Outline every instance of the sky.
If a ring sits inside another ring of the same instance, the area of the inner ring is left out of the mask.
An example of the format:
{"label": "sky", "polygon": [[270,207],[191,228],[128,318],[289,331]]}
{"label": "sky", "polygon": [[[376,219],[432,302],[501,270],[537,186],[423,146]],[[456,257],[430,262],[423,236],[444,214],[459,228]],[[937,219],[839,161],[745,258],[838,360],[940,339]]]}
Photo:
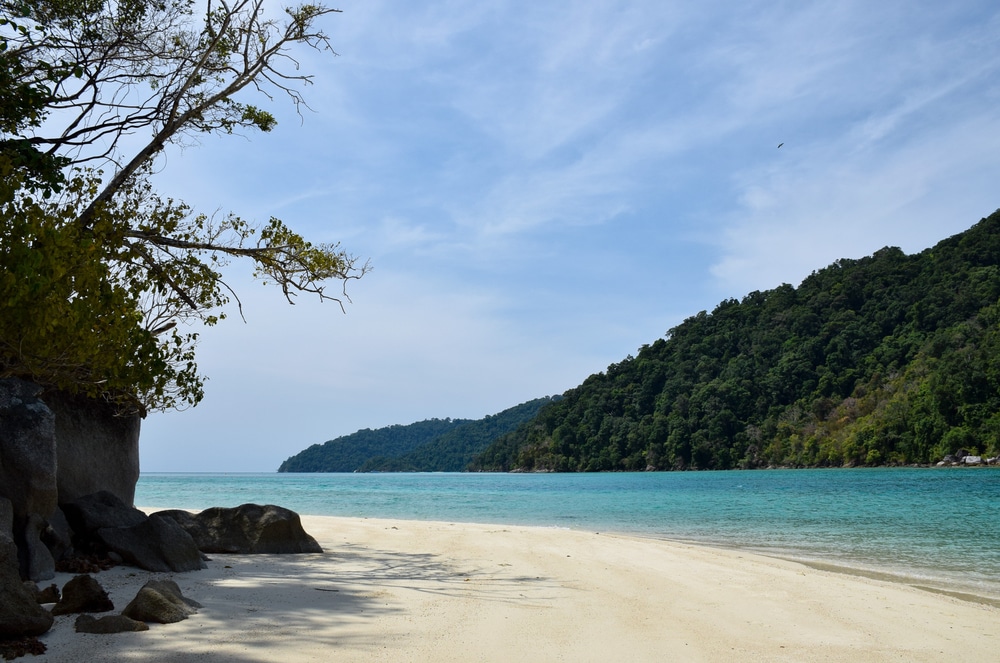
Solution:
{"label": "sky", "polygon": [[681,321],[726,299],[800,280],[838,259],[864,257],[887,245],[915,253],[968,228],[1000,207],[1000,6],[993,0],[771,1],[723,0],[421,1],[344,0],[321,24],[337,54],[296,51],[302,73],[314,75],[301,115],[282,97],[246,97],[276,114],[280,124],[268,134],[210,137],[166,152],[154,181],[158,190],[210,213],[232,211],[261,224],[276,216],[314,242],[336,242],[374,268],[349,286],[344,308],[303,296],[289,306],[279,291],[251,280],[249,266],[233,263],[225,274],[242,302],[245,323],[233,309],[220,325],[202,330],[197,362],[207,378],[205,399],[194,409],[150,414],[142,424],[140,452],[142,472],[270,472],[303,448],[361,430],[437,418],[481,418],[537,397],[562,393],[662,336]]}

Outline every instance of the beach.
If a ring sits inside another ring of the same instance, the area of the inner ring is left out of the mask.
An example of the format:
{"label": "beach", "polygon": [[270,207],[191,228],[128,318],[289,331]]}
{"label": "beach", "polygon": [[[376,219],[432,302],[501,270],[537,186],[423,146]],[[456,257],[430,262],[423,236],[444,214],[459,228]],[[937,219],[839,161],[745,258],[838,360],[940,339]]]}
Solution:
{"label": "beach", "polygon": [[[152,624],[147,632],[100,635],[74,633],[74,615],[58,617],[52,630],[41,638],[49,650],[39,661],[224,661],[229,663],[323,661],[463,662],[468,661],[948,661],[996,661],[1000,647],[998,607],[880,579],[852,575],[746,552],[607,533],[553,528],[314,516],[302,516],[303,525],[325,549],[321,555],[212,555],[206,570],[175,574],[155,574],[121,566],[95,575],[120,611],[150,578],[171,578],[202,608],[187,620],[171,625]],[[54,582],[61,586],[72,576],[61,573]]]}

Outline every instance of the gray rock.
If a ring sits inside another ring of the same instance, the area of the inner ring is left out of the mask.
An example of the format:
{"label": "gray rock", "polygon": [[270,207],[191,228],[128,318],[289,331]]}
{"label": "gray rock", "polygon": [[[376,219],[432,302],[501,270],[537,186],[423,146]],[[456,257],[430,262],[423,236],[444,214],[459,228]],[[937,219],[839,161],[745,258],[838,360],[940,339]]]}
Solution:
{"label": "gray rock", "polygon": [[155,514],[142,522],[130,527],[104,528],[97,531],[96,536],[110,552],[119,555],[127,563],[153,572],[181,572],[201,569],[206,567],[201,554],[191,535],[175,521]]}
{"label": "gray rock", "polygon": [[78,541],[93,543],[92,539],[98,530],[106,528],[118,528],[135,526],[146,521],[147,517],[144,513],[126,504],[114,494],[108,491],[100,491],[61,504],[62,510]]}
{"label": "gray rock", "polygon": [[38,514],[34,513],[29,515],[24,532],[25,545],[22,557],[26,558],[27,577],[34,581],[50,580],[55,577],[55,560],[49,549],[42,540],[42,534],[48,526],[46,521]]}
{"label": "gray rock", "polygon": [[293,511],[274,505],[245,504],[234,508],[213,507],[196,514],[180,511],[167,511],[156,514],[173,519],[190,533],[201,551],[208,553],[275,554],[318,553],[323,550],[312,536],[306,533],[302,527],[299,515]]}
{"label": "gray rock", "polygon": [[57,507],[49,517],[47,526],[42,532],[42,540],[49,549],[56,562],[60,561],[73,553],[72,537],[73,532],[61,508]]}
{"label": "gray rock", "polygon": [[52,584],[44,589],[38,590],[36,594],[36,601],[40,604],[56,604],[60,599],[60,592],[56,584]]}
{"label": "gray rock", "polygon": [[0,379],[0,495],[11,500],[15,522],[15,531],[32,512],[46,518],[57,505],[57,463],[54,414],[38,397],[42,389],[38,385],[15,378]]}
{"label": "gray rock", "polygon": [[54,574],[54,563],[38,537],[47,517],[54,511],[58,500],[56,479],[57,465],[54,414],[38,397],[41,389],[38,385],[15,378],[0,379],[0,495],[9,499],[12,509],[12,538],[19,551],[18,573],[23,577],[38,580],[50,579]]}
{"label": "gray rock", "polygon": [[124,615],[113,615],[96,618],[88,614],[80,614],[75,623],[75,631],[79,633],[106,634],[126,632],[146,631],[150,628],[145,622],[135,620]]}
{"label": "gray rock", "polygon": [[140,420],[138,415],[122,416],[111,406],[100,401],[72,396],[59,392],[46,392],[42,397],[55,416],[55,436],[58,462],[57,477],[59,502],[68,502],[99,491],[111,492],[127,505],[132,506],[134,502],[135,486],[139,476],[139,456],[138,447]]}
{"label": "gray rock", "polygon": [[17,548],[11,536],[11,526],[13,518],[13,508],[9,500],[0,497],[0,598],[0,638],[7,637],[35,636],[43,634],[51,628],[54,617],[38,603],[33,584],[26,586],[20,575]]}
{"label": "gray rock", "polygon": [[184,597],[176,583],[169,580],[154,580],[146,583],[139,591],[136,596],[122,612],[123,615],[138,621],[160,623],[173,623],[186,619],[189,615],[194,614],[201,605],[194,601]]}
{"label": "gray rock", "polygon": [[62,597],[52,610],[52,615],[59,615],[90,612],[106,612],[114,610],[114,606],[106,592],[94,578],[89,575],[84,574],[75,577],[66,583],[62,591]]}
{"label": "gray rock", "polygon": [[5,539],[13,540],[13,507],[11,501],[4,497],[0,496],[0,540]]}

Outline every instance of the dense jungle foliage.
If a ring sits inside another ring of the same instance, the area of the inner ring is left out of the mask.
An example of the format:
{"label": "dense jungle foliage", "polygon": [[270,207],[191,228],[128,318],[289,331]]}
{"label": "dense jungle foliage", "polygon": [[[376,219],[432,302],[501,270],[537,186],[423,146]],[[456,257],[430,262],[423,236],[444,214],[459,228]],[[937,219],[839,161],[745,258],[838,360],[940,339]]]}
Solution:
{"label": "dense jungle foliage", "polygon": [[512,431],[535,416],[543,406],[552,402],[559,397],[544,397],[527,402],[479,420],[457,419],[433,419],[406,425],[396,425],[374,430],[367,429],[320,444],[313,445],[283,462],[278,472],[325,472],[462,471],[483,450],[499,437]]}
{"label": "dense jungle foliage", "polygon": [[536,418],[495,442],[469,468],[474,470],[587,471],[756,468],[770,466],[863,466],[931,463],[959,449],[991,456],[1000,452],[1000,210],[968,230],[914,256],[889,246],[864,259],[839,261],[807,277],[797,289],[789,285],[722,302],[710,313],[702,312],[684,321],[657,341],[566,393],[564,398],[543,408]]}

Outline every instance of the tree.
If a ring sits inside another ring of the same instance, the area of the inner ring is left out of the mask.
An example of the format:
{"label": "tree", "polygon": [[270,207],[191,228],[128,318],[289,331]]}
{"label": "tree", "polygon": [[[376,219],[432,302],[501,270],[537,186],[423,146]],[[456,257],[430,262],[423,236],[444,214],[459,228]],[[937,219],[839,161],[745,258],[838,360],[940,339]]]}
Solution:
{"label": "tree", "polygon": [[184,203],[156,193],[150,181],[156,157],[169,144],[184,144],[200,133],[232,133],[247,130],[271,131],[277,121],[271,113],[242,100],[240,93],[256,91],[269,100],[284,94],[299,110],[305,103],[300,90],[312,77],[298,72],[295,47],[330,51],[329,39],[315,24],[336,10],[306,3],[275,16],[263,0],[205,1],[198,10],[193,0],[0,0],[0,176],[0,221],[0,376],[22,376],[52,388],[106,399],[127,410],[140,412],[197,404],[204,394],[193,356],[198,333],[180,331],[178,324],[193,318],[211,326],[223,317],[219,310],[233,294],[219,270],[231,257],[251,260],[255,276],[277,284],[290,304],[300,292],[339,303],[346,293],[329,294],[326,283],[360,278],[369,268],[335,245],[313,245],[276,218],[258,227],[233,214],[216,217],[197,213]]}

